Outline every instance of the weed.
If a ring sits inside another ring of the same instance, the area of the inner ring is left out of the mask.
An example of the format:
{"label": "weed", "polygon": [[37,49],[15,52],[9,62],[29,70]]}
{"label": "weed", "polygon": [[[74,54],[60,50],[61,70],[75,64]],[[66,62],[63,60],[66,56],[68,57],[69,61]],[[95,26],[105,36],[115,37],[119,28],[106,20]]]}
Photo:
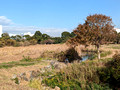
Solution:
{"label": "weed", "polygon": [[42,87],[43,89],[41,82],[41,80],[39,79],[35,79],[31,81],[30,81],[29,85],[30,87],[35,88],[39,90],[43,90]]}

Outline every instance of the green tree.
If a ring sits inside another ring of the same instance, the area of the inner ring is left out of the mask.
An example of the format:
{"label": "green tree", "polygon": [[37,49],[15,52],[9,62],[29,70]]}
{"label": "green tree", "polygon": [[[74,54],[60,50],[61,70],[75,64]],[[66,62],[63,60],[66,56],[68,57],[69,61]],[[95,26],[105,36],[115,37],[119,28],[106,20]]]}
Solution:
{"label": "green tree", "polygon": [[79,24],[77,28],[74,31],[74,33],[76,36],[70,40],[68,42],[72,44],[77,44],[75,45],[80,44],[89,45],[91,44],[96,46],[97,47],[98,59],[100,59],[100,49],[99,49],[101,44],[104,44],[114,38],[116,34],[116,30],[115,32],[113,24],[112,21],[113,20],[109,17],[105,15],[99,14],[93,14],[95,15],[91,15],[87,17],[84,24]]}
{"label": "green tree", "polygon": [[71,34],[69,32],[65,31],[63,32],[62,32],[61,36],[63,37],[61,38],[66,38],[70,37]]}
{"label": "green tree", "polygon": [[37,43],[39,43],[39,45],[42,39],[42,33],[40,31],[36,31],[33,37],[33,38],[37,40]]}
{"label": "green tree", "polygon": [[9,39],[10,37],[8,33],[4,33],[1,35],[3,39]]}
{"label": "green tree", "polygon": [[55,37],[51,39],[55,40],[54,41],[54,44],[62,43],[62,38],[60,37]]}
{"label": "green tree", "polygon": [[42,34],[42,39],[45,40],[49,39],[50,37],[50,36],[46,34]]}
{"label": "green tree", "polygon": [[71,32],[71,33],[70,37],[74,37],[75,36],[74,32]]}
{"label": "green tree", "polygon": [[26,35],[22,36],[26,38],[25,39],[29,41],[30,39],[31,41],[31,36],[29,35]]}

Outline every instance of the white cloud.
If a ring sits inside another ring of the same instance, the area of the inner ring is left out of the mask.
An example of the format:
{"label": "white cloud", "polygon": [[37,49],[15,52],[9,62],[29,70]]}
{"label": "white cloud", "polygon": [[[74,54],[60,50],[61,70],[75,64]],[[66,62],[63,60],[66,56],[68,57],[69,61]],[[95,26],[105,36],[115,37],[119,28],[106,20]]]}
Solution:
{"label": "white cloud", "polygon": [[9,33],[9,36],[16,36],[18,34],[15,34]]}
{"label": "white cloud", "polygon": [[11,20],[4,16],[0,16],[0,25],[6,26],[11,25],[13,24],[12,20]]}
{"label": "white cloud", "polygon": [[36,32],[34,31],[40,31],[41,33],[45,33],[51,36],[61,36],[61,33],[64,31],[68,31],[68,29],[64,28],[44,28],[32,26],[3,26],[3,32],[5,32],[13,34],[20,34],[18,35],[23,34],[28,34],[32,35]]}
{"label": "white cloud", "polygon": [[61,33],[64,31],[68,31],[68,29],[64,28],[45,28],[33,26],[25,26],[16,24],[12,22],[13,21],[4,16],[0,16],[0,25],[3,25],[3,32],[6,32],[10,34],[10,36],[13,35],[13,36],[17,34],[19,35],[23,35],[27,34],[32,35],[36,32],[34,31],[40,31],[41,33],[45,33],[51,36],[55,36],[53,37],[57,36],[61,36]]}
{"label": "white cloud", "polygon": [[118,32],[120,32],[120,29],[116,28],[114,29]]}
{"label": "white cloud", "polygon": [[26,32],[28,33],[24,33],[24,35],[28,35],[32,36],[35,35],[30,32]]}

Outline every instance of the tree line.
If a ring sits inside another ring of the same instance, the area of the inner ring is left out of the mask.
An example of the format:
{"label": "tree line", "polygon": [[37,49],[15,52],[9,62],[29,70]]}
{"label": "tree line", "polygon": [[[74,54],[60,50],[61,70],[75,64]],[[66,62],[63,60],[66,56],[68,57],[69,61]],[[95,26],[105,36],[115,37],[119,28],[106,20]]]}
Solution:
{"label": "tree line", "polygon": [[75,36],[75,35],[72,31],[71,33],[67,31],[65,31],[61,33],[61,37],[51,37],[51,36],[47,34],[43,34],[39,31],[36,31],[33,36],[27,35],[19,35],[11,36],[7,33],[3,33],[1,36],[0,41],[0,47],[7,46],[25,46],[39,44],[55,44],[64,43],[69,39]]}

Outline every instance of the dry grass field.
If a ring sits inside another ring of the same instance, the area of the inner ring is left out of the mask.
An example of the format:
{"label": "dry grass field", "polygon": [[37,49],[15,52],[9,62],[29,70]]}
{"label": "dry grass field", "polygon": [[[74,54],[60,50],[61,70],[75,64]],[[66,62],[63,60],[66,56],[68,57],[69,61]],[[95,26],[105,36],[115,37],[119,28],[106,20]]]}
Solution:
{"label": "dry grass field", "polygon": [[[0,48],[0,63],[4,63],[11,62],[13,61],[18,62],[22,59],[23,59],[23,56],[30,56],[30,58],[38,58],[43,52],[48,51],[53,51],[58,52],[67,50],[69,47],[67,45],[63,44],[54,44],[50,45],[37,45],[22,47],[8,47]],[[28,87],[26,81],[24,84],[24,82],[19,85],[16,85],[12,80],[11,82],[11,77],[15,74],[19,74],[25,72],[31,71],[33,70],[37,70],[45,66],[49,65],[49,62],[38,62],[40,63],[36,63],[32,65],[24,66],[16,66],[11,68],[5,69],[7,68],[1,68],[0,71],[0,90],[35,90],[32,88]],[[106,51],[110,51],[113,53],[103,58],[111,58],[115,53],[120,52],[120,45],[116,45],[110,44],[112,45],[102,45],[100,49]],[[76,48],[80,55],[81,52],[81,49],[85,48],[83,47],[85,46],[80,46]],[[89,46],[88,49],[95,49],[95,47],[93,46]]]}
{"label": "dry grass field", "polygon": [[30,56],[30,58],[38,58],[43,52],[48,51],[53,51],[57,52],[64,51],[68,48],[68,46],[64,44],[52,44],[50,45],[34,45],[23,47],[8,47],[0,48],[0,63],[13,61],[17,61],[23,59],[23,56]]}

